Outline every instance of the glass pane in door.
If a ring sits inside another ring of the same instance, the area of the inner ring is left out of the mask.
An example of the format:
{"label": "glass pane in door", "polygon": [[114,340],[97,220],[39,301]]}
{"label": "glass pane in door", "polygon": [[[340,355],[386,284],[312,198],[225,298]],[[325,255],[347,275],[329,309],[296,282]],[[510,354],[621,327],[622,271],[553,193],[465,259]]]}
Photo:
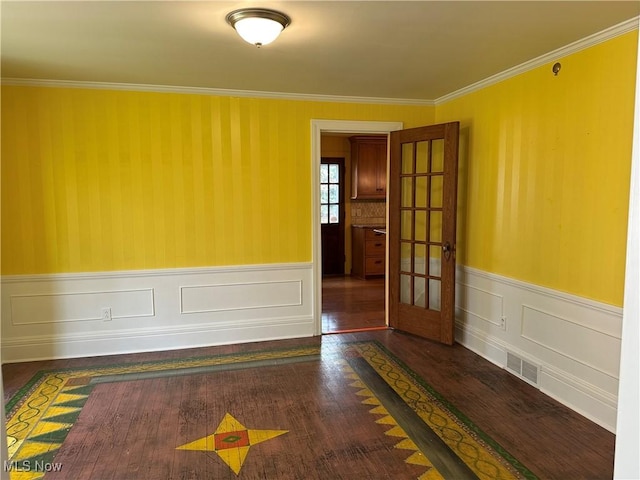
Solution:
{"label": "glass pane in door", "polygon": [[426,245],[422,244],[416,244],[414,247],[414,272],[419,274],[423,274],[423,275],[427,273],[426,266],[427,262],[426,255]]}
{"label": "glass pane in door", "polygon": [[432,310],[440,311],[440,300],[441,280],[429,279],[429,303],[428,308]]}
{"label": "glass pane in door", "polygon": [[328,183],[329,174],[328,171],[328,165],[324,164],[320,164],[320,182],[323,183]]}
{"label": "glass pane in door", "polygon": [[331,183],[339,183],[339,165],[337,164],[328,164],[329,170],[328,180]]}
{"label": "glass pane in door", "polygon": [[400,217],[401,215],[401,227],[400,225],[401,233],[401,240],[411,240],[412,238],[413,214],[413,212],[409,210],[401,211]]}
{"label": "glass pane in door", "polygon": [[401,174],[411,174],[414,172],[413,163],[413,143],[406,143],[402,145],[401,156]]}
{"label": "glass pane in door", "polygon": [[427,210],[419,210],[415,212],[415,225],[414,240],[423,242],[427,241]]}
{"label": "glass pane in door", "polygon": [[400,303],[411,304],[411,276],[404,274],[400,276]]}
{"label": "glass pane in door", "polygon": [[331,204],[338,203],[339,199],[339,185],[338,185],[333,184],[329,185],[329,193],[328,197]]}
{"label": "glass pane in door", "polygon": [[441,265],[442,247],[438,245],[437,246],[431,245],[429,248],[429,271],[431,276],[440,277],[441,275]]}
{"label": "glass pane in door", "polygon": [[428,205],[428,191],[427,193],[429,178],[428,176],[419,176],[415,178],[416,187],[415,204],[416,208],[426,208]]}
{"label": "glass pane in door", "polygon": [[420,174],[425,174],[430,171],[429,164],[429,141],[421,141],[416,143],[416,166],[415,173]]}
{"label": "glass pane in door", "polygon": [[434,175],[430,177],[431,186],[430,191],[430,207],[435,208],[442,208],[443,204],[443,182],[444,178],[443,175]]}
{"label": "glass pane in door", "polygon": [[430,242],[440,243],[442,240],[442,211],[430,211]]}
{"label": "glass pane in door", "polygon": [[411,270],[412,246],[412,244],[408,242],[401,242],[400,247],[400,254],[401,260],[400,267],[401,271],[408,272],[412,271]]}
{"label": "glass pane in door", "polygon": [[431,167],[430,171],[434,173],[442,173],[444,170],[444,139],[431,140]]}
{"label": "glass pane in door", "polygon": [[329,207],[329,223],[331,224],[335,224],[339,223],[339,205],[335,204],[330,204]]}
{"label": "glass pane in door", "polygon": [[405,177],[401,179],[401,190],[402,194],[401,199],[401,207],[411,207],[413,200],[413,177]]}
{"label": "glass pane in door", "polygon": [[425,289],[425,277],[414,277],[414,306],[425,307],[427,306],[426,297],[427,293]]}

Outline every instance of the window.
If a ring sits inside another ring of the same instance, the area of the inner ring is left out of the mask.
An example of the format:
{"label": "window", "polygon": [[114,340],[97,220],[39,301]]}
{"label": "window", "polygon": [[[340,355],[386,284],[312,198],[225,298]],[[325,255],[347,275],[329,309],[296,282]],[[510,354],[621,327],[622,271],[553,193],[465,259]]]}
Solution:
{"label": "window", "polygon": [[320,165],[320,194],[321,224],[336,224],[340,223],[339,212],[340,190],[340,171],[339,164],[329,163]]}

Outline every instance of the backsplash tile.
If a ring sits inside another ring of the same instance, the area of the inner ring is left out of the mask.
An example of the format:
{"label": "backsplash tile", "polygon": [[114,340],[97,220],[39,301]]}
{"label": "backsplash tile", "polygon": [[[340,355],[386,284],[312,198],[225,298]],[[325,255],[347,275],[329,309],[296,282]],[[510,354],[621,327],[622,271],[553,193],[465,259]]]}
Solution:
{"label": "backsplash tile", "polygon": [[351,220],[353,224],[386,224],[386,202],[382,201],[365,201],[351,200]]}

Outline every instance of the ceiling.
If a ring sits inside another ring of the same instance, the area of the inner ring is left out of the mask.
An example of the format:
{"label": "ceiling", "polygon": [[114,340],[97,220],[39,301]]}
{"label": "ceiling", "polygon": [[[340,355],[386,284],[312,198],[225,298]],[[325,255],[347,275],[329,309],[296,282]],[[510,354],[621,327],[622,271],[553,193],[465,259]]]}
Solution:
{"label": "ceiling", "polygon": [[[197,1],[43,1],[2,1],[0,5],[1,31],[1,70],[3,78],[38,79],[154,85],[390,99],[433,100],[640,15],[640,2],[636,1],[342,1]],[[274,43],[258,49],[244,42],[225,21],[227,12],[246,6],[272,7],[289,15],[293,22]]]}

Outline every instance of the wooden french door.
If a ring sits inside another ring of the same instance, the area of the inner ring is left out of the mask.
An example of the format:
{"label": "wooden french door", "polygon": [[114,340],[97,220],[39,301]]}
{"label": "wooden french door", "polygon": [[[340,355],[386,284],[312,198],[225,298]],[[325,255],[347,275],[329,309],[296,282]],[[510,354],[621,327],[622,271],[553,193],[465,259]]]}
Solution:
{"label": "wooden french door", "polygon": [[450,345],[454,343],[455,289],[455,257],[458,147],[459,123],[453,122],[392,132],[390,138],[389,202],[389,323],[391,327]]}

